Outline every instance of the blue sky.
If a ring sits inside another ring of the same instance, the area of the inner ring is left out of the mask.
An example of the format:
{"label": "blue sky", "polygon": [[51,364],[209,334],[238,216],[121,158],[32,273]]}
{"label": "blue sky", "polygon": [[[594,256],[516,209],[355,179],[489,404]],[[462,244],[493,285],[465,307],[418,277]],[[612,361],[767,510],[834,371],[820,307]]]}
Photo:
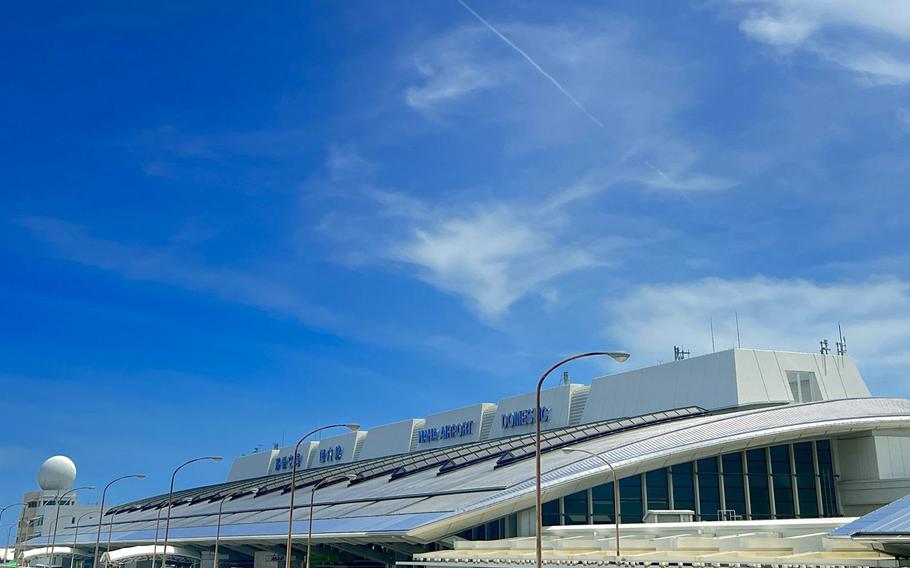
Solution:
{"label": "blue sky", "polygon": [[[115,502],[166,490],[170,467],[197,454],[223,454],[227,462],[188,469],[177,486],[221,481],[234,457],[331,421],[359,420],[366,427],[530,390],[538,372],[559,357],[590,348],[627,349],[632,368],[669,360],[675,343],[699,354],[711,351],[711,319],[719,348],[733,346],[737,312],[744,346],[811,351],[842,322],[853,354],[876,394],[907,396],[910,359],[910,258],[908,226],[910,151],[910,7],[902,1],[772,0],[685,3],[453,1],[427,3],[112,3],[8,6],[0,25],[0,203],[1,383],[8,417],[0,445],[0,494],[6,504],[32,488],[38,464],[53,453],[76,459],[80,483],[101,484],[117,475],[142,471],[150,478],[117,487]],[[598,361],[570,368],[578,382],[620,367]]]}

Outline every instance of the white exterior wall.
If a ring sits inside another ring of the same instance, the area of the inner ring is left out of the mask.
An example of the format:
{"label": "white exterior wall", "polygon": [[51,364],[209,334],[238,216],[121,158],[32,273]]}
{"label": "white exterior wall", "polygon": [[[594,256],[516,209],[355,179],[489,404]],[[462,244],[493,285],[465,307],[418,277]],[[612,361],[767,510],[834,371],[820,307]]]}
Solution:
{"label": "white exterior wall", "polygon": [[[293,471],[293,463],[291,460],[296,444],[276,451],[269,469],[269,474],[274,474]],[[307,468],[311,459],[312,453],[319,444],[315,441],[307,441],[300,445],[298,453],[300,456],[300,461],[298,464],[298,470]]]}
{"label": "white exterior wall", "polygon": [[[504,427],[503,417],[517,412],[528,411],[533,415],[536,404],[536,393],[528,393],[521,395],[504,399],[499,403],[493,422],[489,438],[493,439],[502,437],[529,433],[535,431],[535,425],[533,421],[517,426]],[[548,408],[548,420],[541,422],[541,430],[565,427],[569,424],[571,393],[585,387],[581,385],[570,384],[544,390],[541,393],[541,409]]]}
{"label": "white exterior wall", "polygon": [[[264,476],[272,473],[274,459],[278,456],[279,451],[273,449],[237,458],[233,463],[230,471],[228,475],[227,481],[232,481],[252,478]],[[287,452],[289,453],[294,449],[292,448]]]}
{"label": "white exterior wall", "polygon": [[415,429],[423,425],[424,419],[413,419],[371,428],[363,441],[362,448],[357,459],[367,459],[398,454],[407,453],[411,450],[411,442]]}
{"label": "white exterior wall", "polygon": [[875,443],[876,459],[879,479],[902,479],[910,478],[910,437],[884,436],[874,436]]}
{"label": "white exterior wall", "polygon": [[430,449],[480,441],[481,428],[484,416],[491,412],[495,412],[497,405],[490,403],[481,403],[474,405],[429,416],[419,430],[441,433],[447,426],[471,424],[470,433],[463,433],[446,437],[441,435],[435,436],[430,435],[422,442],[419,435],[411,451]]}
{"label": "white exterior wall", "polygon": [[581,422],[586,423],[622,417],[641,415],[663,410],[694,405],[711,409],[731,406],[737,403],[736,370],[732,349],[718,353],[621,373],[595,379],[591,382],[591,389]]}
{"label": "white exterior wall", "polygon": [[[315,468],[328,466],[343,463],[348,463],[352,462],[359,445],[368,434],[366,431],[355,431],[327,438],[315,443],[310,456],[308,467]],[[329,450],[333,453],[333,457],[329,460],[328,455]],[[322,459],[323,451],[327,452],[325,460]],[[340,447],[340,457],[338,457],[339,449]]]}
{"label": "white exterior wall", "polygon": [[738,396],[738,404],[773,401],[792,401],[793,397],[788,384],[786,371],[803,371],[815,373],[822,400],[829,400],[870,396],[869,391],[852,361],[847,357],[816,354],[740,349],[732,350],[735,355]]}

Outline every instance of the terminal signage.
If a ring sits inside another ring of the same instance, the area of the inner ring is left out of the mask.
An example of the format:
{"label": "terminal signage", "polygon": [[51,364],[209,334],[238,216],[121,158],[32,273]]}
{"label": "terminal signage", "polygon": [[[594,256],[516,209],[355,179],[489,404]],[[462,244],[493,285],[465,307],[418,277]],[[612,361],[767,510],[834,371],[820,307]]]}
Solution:
{"label": "terminal signage", "polygon": [[[507,429],[519,427],[535,423],[535,408],[515,411],[511,413],[501,414],[502,429]],[[540,422],[548,422],[550,418],[550,408],[542,405],[539,416]]]}
{"label": "terminal signage", "polygon": [[474,420],[437,427],[423,429],[418,432],[418,444],[430,443],[435,441],[453,439],[472,435]]}
{"label": "terminal signage", "polygon": [[337,445],[333,448],[319,449],[319,463],[327,463],[341,460],[343,456],[343,449],[341,445]]}
{"label": "terminal signage", "polygon": [[[274,471],[280,471],[292,469],[294,468],[294,460],[291,455],[276,458],[275,462]],[[296,468],[299,469],[301,468],[302,462],[301,454],[297,452],[296,457]]]}

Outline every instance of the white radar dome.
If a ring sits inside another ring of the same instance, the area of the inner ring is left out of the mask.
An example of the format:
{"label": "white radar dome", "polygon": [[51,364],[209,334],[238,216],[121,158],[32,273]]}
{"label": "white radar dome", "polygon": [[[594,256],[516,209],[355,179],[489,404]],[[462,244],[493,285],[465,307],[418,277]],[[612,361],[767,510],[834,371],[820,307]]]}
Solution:
{"label": "white radar dome", "polygon": [[42,490],[51,491],[62,491],[70,489],[76,477],[76,468],[74,463],[70,458],[60,455],[48,458],[41,466],[38,473],[38,484]]}

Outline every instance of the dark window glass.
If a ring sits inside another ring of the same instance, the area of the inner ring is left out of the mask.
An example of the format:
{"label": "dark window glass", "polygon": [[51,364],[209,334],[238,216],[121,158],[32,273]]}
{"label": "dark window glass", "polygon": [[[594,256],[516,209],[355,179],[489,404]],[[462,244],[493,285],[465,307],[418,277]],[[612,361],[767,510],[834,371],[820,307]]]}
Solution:
{"label": "dark window glass", "polygon": [[704,520],[709,521],[718,519],[718,512],[721,507],[719,487],[718,462],[716,457],[698,460],[697,464],[697,473],[699,492],[700,520]]}
{"label": "dark window glass", "polygon": [[814,518],[819,516],[815,474],[811,441],[793,444],[794,463],[796,474],[797,491],[800,514],[801,518]]}
{"label": "dark window glass", "polygon": [[619,484],[620,494],[620,504],[621,522],[626,523],[641,523],[643,519],[642,485],[640,475],[633,476],[621,479]]}
{"label": "dark window glass", "polygon": [[771,465],[775,504],[776,518],[795,518],[795,513],[793,494],[793,479],[791,474],[789,448],[788,444],[770,447]]}
{"label": "dark window glass", "polygon": [[613,482],[593,487],[592,489],[593,523],[600,524],[613,523],[614,511],[614,491]]}
{"label": "dark window glass", "polygon": [[585,490],[564,497],[563,509],[564,513],[564,525],[588,524],[588,492]]}
{"label": "dark window glass", "polygon": [[556,526],[560,525],[559,518],[559,504],[558,500],[554,500],[542,504],[541,514],[542,518],[542,524],[545,526]]}
{"label": "dark window glass", "polygon": [[835,494],[835,481],[832,460],[831,446],[829,440],[818,440],[816,444],[822,499],[824,516],[837,516],[837,510]]}
{"label": "dark window glass", "polygon": [[687,509],[695,511],[694,479],[693,476],[693,463],[688,463],[675,465],[671,467],[671,476],[673,485],[674,509]]}
{"label": "dark window glass", "polygon": [[486,524],[486,540],[496,540],[500,539],[504,537],[504,519],[499,519]]}
{"label": "dark window glass", "polygon": [[744,519],[746,515],[745,482],[743,473],[742,456],[741,452],[722,456],[724,492],[725,496],[725,507],[728,511],[726,514],[726,520],[734,520],[737,516]]}
{"label": "dark window glass", "polygon": [[768,481],[766,456],[764,449],[755,449],[746,451],[747,469],[747,475],[749,486],[751,514],[751,519],[762,520],[770,518],[770,495]]}
{"label": "dark window glass", "polygon": [[473,533],[473,540],[486,540],[486,525],[481,525],[474,528]]}
{"label": "dark window glass", "polygon": [[645,475],[647,502],[647,509],[659,510],[664,509],[669,509],[668,472],[666,468],[649,471]]}

